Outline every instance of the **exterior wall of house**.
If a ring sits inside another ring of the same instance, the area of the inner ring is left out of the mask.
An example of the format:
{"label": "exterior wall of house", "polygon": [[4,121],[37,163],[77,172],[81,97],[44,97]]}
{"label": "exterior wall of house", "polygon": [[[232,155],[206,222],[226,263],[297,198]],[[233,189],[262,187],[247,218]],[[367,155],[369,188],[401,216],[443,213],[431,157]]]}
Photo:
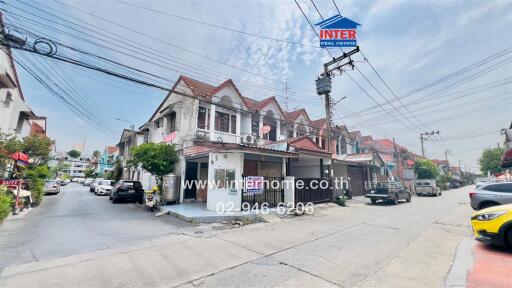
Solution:
{"label": "exterior wall of house", "polygon": [[[316,178],[321,177],[320,172],[320,158],[305,158],[299,156],[298,160],[290,160],[290,175],[299,178]],[[324,163],[324,169],[328,169],[324,161]]]}
{"label": "exterior wall of house", "polygon": [[28,118],[33,114],[30,108],[22,98],[20,88],[16,82],[16,75],[11,63],[10,55],[3,50],[0,54],[0,132],[4,133],[13,134],[21,138],[28,135],[30,131],[30,122]]}
{"label": "exterior wall of house", "polygon": [[[214,181],[219,180],[223,181],[225,178],[221,175],[224,173],[234,173],[234,180],[239,182],[242,178],[243,164],[244,158],[242,152],[234,152],[232,153],[209,153],[209,158],[210,164],[208,168],[208,181],[211,183],[215,183]],[[210,187],[207,196],[207,209],[215,211],[218,203],[223,203],[226,210],[239,211],[241,210],[241,201],[242,191],[240,186],[232,188],[216,187]]]}

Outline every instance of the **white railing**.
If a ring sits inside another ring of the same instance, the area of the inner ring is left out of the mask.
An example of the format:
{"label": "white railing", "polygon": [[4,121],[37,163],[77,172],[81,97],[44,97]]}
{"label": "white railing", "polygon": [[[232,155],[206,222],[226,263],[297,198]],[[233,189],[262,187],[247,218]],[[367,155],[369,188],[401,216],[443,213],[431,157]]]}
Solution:
{"label": "white railing", "polygon": [[227,143],[234,143],[239,144],[240,142],[240,136],[238,136],[235,134],[233,134],[225,132],[218,131],[214,131],[210,139],[211,141]]}

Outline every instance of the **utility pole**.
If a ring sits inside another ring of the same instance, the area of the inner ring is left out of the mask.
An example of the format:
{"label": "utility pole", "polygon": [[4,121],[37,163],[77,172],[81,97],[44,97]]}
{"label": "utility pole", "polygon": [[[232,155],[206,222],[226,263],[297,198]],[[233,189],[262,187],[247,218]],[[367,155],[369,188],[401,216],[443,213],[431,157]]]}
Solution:
{"label": "utility pole", "polygon": [[393,136],[394,153],[395,154],[393,158],[396,156],[397,160],[397,175],[399,180],[401,180],[400,169],[401,171],[400,154],[398,152],[395,140],[395,138]]}
{"label": "utility pole", "polygon": [[[430,138],[430,136],[432,136],[436,134],[439,134],[439,131],[432,131],[430,132],[420,133],[421,145],[422,155],[423,159],[425,157],[424,142],[426,140]],[[422,137],[424,136],[428,136],[426,138]]]}
{"label": "utility pole", "polygon": [[[347,65],[353,67],[353,62],[350,57],[355,54],[359,52],[359,47],[356,48],[346,53],[341,56],[334,58],[330,61],[324,64],[324,71],[316,81],[316,87],[318,95],[324,95],[326,119],[326,140],[328,151],[331,151],[331,145],[332,147],[331,138],[332,123],[331,120],[332,110],[332,106],[330,94],[332,86],[332,81],[333,71],[338,71],[342,74],[342,68]],[[341,62],[346,59],[350,60],[344,63]]]}

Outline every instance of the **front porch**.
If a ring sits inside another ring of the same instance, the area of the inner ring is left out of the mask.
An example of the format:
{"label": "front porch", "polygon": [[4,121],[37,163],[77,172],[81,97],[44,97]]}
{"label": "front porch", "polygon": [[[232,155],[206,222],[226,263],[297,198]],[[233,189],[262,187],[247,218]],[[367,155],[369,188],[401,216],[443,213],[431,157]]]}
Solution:
{"label": "front porch", "polygon": [[220,223],[225,221],[229,222],[234,220],[238,220],[247,219],[252,222],[257,220],[257,211],[236,211],[220,213],[216,211],[208,210],[205,202],[192,202],[176,205],[171,205],[161,206],[161,211],[166,212],[175,217],[184,221],[192,223]]}

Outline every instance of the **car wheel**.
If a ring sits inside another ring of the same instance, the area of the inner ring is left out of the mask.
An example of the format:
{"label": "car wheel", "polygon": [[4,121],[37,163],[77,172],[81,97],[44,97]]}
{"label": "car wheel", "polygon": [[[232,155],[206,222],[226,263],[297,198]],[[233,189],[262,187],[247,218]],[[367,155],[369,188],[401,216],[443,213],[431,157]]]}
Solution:
{"label": "car wheel", "polygon": [[507,232],[506,233],[506,237],[505,241],[506,245],[510,248],[512,248],[512,228],[509,228]]}
{"label": "car wheel", "polygon": [[116,204],[117,203],[118,203],[117,197],[113,197],[112,199],[112,203]]}
{"label": "car wheel", "polygon": [[439,193],[439,196],[443,195],[442,194],[441,190]]}
{"label": "car wheel", "polygon": [[411,202],[411,196],[410,194],[406,200],[406,202]]}
{"label": "car wheel", "polygon": [[371,199],[371,204],[376,204],[377,200],[372,198]]}
{"label": "car wheel", "polygon": [[395,195],[392,200],[392,204],[394,205],[398,205],[399,199],[397,195]]}
{"label": "car wheel", "polygon": [[111,195],[109,195],[109,200],[112,200],[113,199]]}

